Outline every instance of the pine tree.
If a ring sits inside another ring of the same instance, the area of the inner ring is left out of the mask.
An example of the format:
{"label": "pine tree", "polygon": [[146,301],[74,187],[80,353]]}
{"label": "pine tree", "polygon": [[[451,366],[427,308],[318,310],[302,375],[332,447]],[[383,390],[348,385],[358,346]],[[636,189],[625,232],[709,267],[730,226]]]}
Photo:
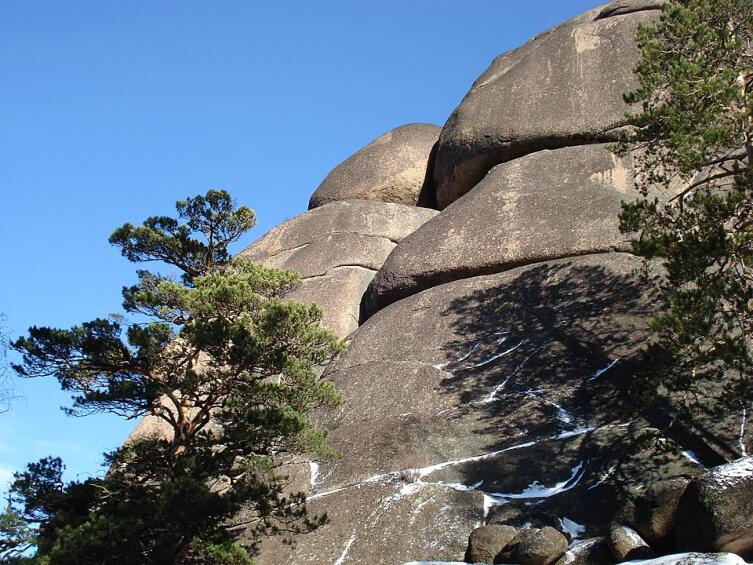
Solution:
{"label": "pine tree", "polygon": [[317,527],[324,518],[307,516],[303,494],[284,495],[285,481],[275,470],[281,453],[311,451],[326,455],[325,432],[312,424],[309,414],[316,407],[337,405],[343,400],[331,383],[318,377],[315,369],[343,350],[343,343],[320,325],[322,310],[285,299],[300,282],[298,275],[231,257],[227,247],[255,225],[254,213],[246,207],[235,207],[226,191],[213,191],[177,203],[178,218],[150,217],[141,226],[123,225],[109,239],[132,262],[159,261],[180,270],[179,278],[139,269],[137,284],[123,289],[125,315],[87,322],[67,330],[33,327],[13,344],[24,360],[14,368],[23,377],[53,377],[74,396],[70,414],[112,413],[130,419],[149,415],[168,425],[169,435],[136,438],[107,456],[108,473],[104,478],[63,485],[53,460],[45,460],[16,475],[13,489],[22,515],[40,525],[37,548],[40,557],[55,563],[247,563],[246,555],[235,545],[226,525],[242,509],[256,535],[279,530],[306,530]]}
{"label": "pine tree", "polygon": [[614,149],[621,154],[632,152],[638,165],[639,183],[644,198],[623,205],[621,227],[624,232],[637,234],[633,250],[644,258],[661,260],[666,268],[660,312],[650,321],[657,337],[648,349],[645,367],[637,388],[641,400],[655,399],[657,390],[669,391],[679,402],[679,415],[690,418],[699,406],[747,406],[753,398],[751,340],[753,333],[753,178],[749,166],[753,153],[753,5],[749,0],[675,0],[664,5],[660,19],[639,29],[637,39],[642,57],[635,70],[640,87],[625,96],[628,102],[640,105],[641,111],[629,117],[634,127]]}

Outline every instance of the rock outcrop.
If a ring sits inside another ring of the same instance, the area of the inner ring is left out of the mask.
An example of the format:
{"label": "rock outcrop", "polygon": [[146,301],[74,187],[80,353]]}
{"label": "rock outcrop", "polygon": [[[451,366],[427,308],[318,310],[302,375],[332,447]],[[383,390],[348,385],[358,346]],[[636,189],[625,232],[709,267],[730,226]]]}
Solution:
{"label": "rock outcrop", "polygon": [[289,297],[305,303],[317,303],[324,311],[324,325],[343,338],[357,328],[361,298],[367,286],[396,244],[437,213],[433,210],[390,203],[355,201],[340,201],[318,207],[285,222],[254,242],[240,254],[245,257],[271,267],[288,269],[299,273],[303,279],[301,286]]}
{"label": "rock outcrop", "polygon": [[425,182],[431,153],[441,130],[438,126],[427,124],[410,124],[392,130],[384,134],[335,167],[327,176],[314,193],[309,204],[310,209],[335,201],[354,199],[397,203],[407,205],[432,206],[434,198]]}
{"label": "rock outcrop", "polygon": [[614,139],[616,130],[625,123],[625,114],[629,109],[622,96],[637,85],[632,70],[638,56],[634,38],[637,26],[657,16],[658,2],[639,0],[622,0],[590,11],[537,36],[524,46],[497,57],[487,71],[481,75],[449,119],[440,136],[433,171],[438,206],[441,210],[470,190],[495,165],[539,150],[604,141]]}
{"label": "rock outcrop", "polygon": [[[671,401],[639,417],[629,410],[629,388],[636,375],[641,351],[651,336],[645,321],[656,311],[661,268],[638,259],[617,227],[620,204],[637,196],[633,158],[614,156],[606,146],[625,123],[624,93],[635,85],[632,69],[638,53],[633,39],[637,26],[656,17],[663,0],[617,0],[563,23],[497,59],[477,81],[440,132],[436,126],[416,124],[391,130],[336,167],[312,196],[309,211],[283,223],[241,252],[247,258],[300,273],[304,281],[291,298],[322,306],[325,326],[349,340],[349,350],[323,372],[347,398],[346,406],[314,416],[329,431],[328,443],[340,456],[328,461],[298,460],[293,484],[307,491],[309,512],[328,515],[330,523],[285,545],[279,537],[264,539],[256,564],[386,564],[467,559],[542,565],[610,565],[620,560],[679,550],[750,552],[753,547],[753,471],[749,458],[707,473],[707,467],[735,459],[751,448],[749,406],[736,415],[710,411],[691,427],[673,426],[671,438],[663,430],[673,414]],[[668,555],[646,562],[655,565],[682,563],[744,565],[729,554]]]}

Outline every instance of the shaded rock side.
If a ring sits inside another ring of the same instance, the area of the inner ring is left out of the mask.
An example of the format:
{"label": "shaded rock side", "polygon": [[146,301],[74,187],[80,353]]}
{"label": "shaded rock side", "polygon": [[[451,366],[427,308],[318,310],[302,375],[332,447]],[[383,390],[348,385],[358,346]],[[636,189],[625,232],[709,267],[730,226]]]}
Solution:
{"label": "shaded rock side", "polygon": [[637,85],[632,70],[638,59],[638,51],[634,41],[637,26],[657,16],[659,3],[640,0],[622,0],[590,11],[537,36],[524,46],[499,56],[478,79],[444,126],[438,142],[432,175],[438,207],[442,209],[467,192],[495,165],[536,151],[614,139],[616,129],[624,125],[628,107],[622,96]]}
{"label": "shaded rock side", "polygon": [[[533,524],[551,516],[582,536],[595,535],[612,517],[623,486],[700,473],[698,465],[678,454],[644,451],[627,456],[624,446],[642,434],[660,440],[658,432],[621,416],[626,385],[633,376],[632,355],[646,338],[644,322],[656,299],[652,284],[639,280],[634,273],[642,261],[628,254],[612,253],[537,264],[497,274],[452,282],[407,298],[379,312],[352,335],[349,351],[328,369],[326,375],[349,399],[344,408],[320,414],[318,420],[329,429],[329,444],[342,455],[334,461],[319,461],[318,479],[311,492],[312,511],[328,513],[333,521],[313,534],[298,537],[291,553],[268,552],[265,540],[258,562],[333,563],[341,556],[346,541],[353,537],[348,556],[341,563],[396,563],[413,560],[462,560],[468,534],[476,525],[494,522],[497,509],[519,502]],[[464,527],[455,539],[445,530],[446,515]],[[428,531],[404,526],[414,519],[438,523]],[[374,540],[391,540],[378,551],[367,552]],[[392,535],[393,523],[405,528],[397,539]]]}
{"label": "shaded rock side", "polygon": [[334,201],[354,199],[397,203],[412,206],[431,206],[433,198],[427,200],[423,191],[427,175],[427,169],[432,149],[437,141],[441,128],[431,124],[411,124],[396,128],[384,134],[335,167],[318,187],[310,199],[309,210]]}
{"label": "shaded rock side", "polygon": [[393,251],[371,284],[364,298],[362,316],[368,317],[385,306],[429,287],[467,277],[504,271],[517,266],[565,257],[616,250],[629,250],[628,237],[620,233],[618,217],[622,201],[637,198],[631,157],[618,158],[603,145],[590,145],[538,152],[495,167],[473,190],[409,236]]}
{"label": "shaded rock side", "polygon": [[324,311],[324,325],[341,337],[345,337],[358,326],[359,306],[363,294],[368,284],[396,244],[437,213],[437,211],[388,203],[349,201],[342,201],[325,205],[295,217],[278,226],[246,248],[239,255],[271,267],[288,269],[300,273],[303,279],[301,286],[290,294],[290,298],[306,303],[317,303]]}
{"label": "shaded rock side", "polygon": [[725,465],[719,466],[692,481],[679,501],[675,531],[677,548],[681,551],[711,551],[732,552],[740,555],[750,561],[753,557],[753,457],[747,457]]}

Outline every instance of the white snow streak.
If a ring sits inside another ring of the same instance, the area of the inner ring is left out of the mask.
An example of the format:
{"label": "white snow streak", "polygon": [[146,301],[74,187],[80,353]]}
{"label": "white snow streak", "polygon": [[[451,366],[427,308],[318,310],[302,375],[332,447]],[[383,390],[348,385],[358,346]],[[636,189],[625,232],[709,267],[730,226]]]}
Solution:
{"label": "white snow streak", "polygon": [[472,355],[482,342],[477,341],[460,357],[454,360],[441,364],[435,364],[434,367],[438,369],[444,369],[449,366],[457,364],[463,361]]}
{"label": "white snow streak", "polygon": [[478,368],[489,364],[498,359],[511,353],[515,351],[523,345],[524,341],[522,338],[521,341],[516,345],[502,352],[496,354],[492,356],[487,359],[483,360],[476,364],[465,367],[467,369]]}
{"label": "white snow streak", "polygon": [[564,516],[558,520],[560,520],[561,526],[564,531],[570,534],[571,538],[571,541],[575,541],[581,538],[581,537],[586,531],[586,527],[571,520]]}
{"label": "white snow streak", "polygon": [[605,373],[614,367],[620,360],[620,358],[618,358],[613,361],[607,366],[598,370],[587,380],[591,381],[595,380],[602,376]]}
{"label": "white snow streak", "polygon": [[745,406],[743,406],[742,413],[742,417],[740,429],[739,444],[742,456],[745,457],[747,456],[747,453],[745,445],[745,430],[747,418],[747,411]]}
{"label": "white snow streak", "polygon": [[335,561],[333,565],[341,565],[345,562],[348,553],[350,549],[356,538],[356,530],[354,529],[352,534],[347,543],[342,553],[339,558]]}
{"label": "white snow streak", "polygon": [[548,498],[572,489],[578,484],[585,474],[585,469],[584,462],[581,462],[572,469],[570,477],[569,478],[550,487],[546,487],[535,481],[519,493],[487,493],[494,498],[504,500],[515,499],[529,499]]}

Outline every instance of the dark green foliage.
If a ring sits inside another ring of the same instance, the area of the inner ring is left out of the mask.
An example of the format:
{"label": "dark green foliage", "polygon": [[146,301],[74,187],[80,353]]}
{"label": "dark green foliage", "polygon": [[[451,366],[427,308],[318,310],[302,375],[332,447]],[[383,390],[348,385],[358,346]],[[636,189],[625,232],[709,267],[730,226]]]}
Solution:
{"label": "dark green foliage", "polygon": [[753,294],[753,179],[748,167],[753,153],[753,3],[748,0],[676,0],[664,6],[660,21],[640,28],[637,37],[643,57],[635,70],[641,86],[626,96],[627,101],[641,104],[642,111],[630,117],[635,127],[615,149],[620,153],[633,152],[638,163],[643,199],[622,205],[621,226],[623,231],[639,234],[633,245],[636,252],[649,259],[661,258],[668,274],[662,288],[662,310],[651,322],[657,338],[647,351],[646,369],[637,386],[638,396],[647,403],[656,397],[657,389],[671,391],[680,402],[681,414],[687,416],[703,403],[709,409],[719,402],[738,407],[753,400],[751,341]]}
{"label": "dark green foliage", "polygon": [[[286,480],[276,472],[276,463],[285,452],[313,451],[326,457],[325,432],[311,424],[309,414],[315,407],[338,405],[343,399],[330,383],[317,377],[315,369],[343,350],[343,344],[320,325],[322,310],[284,299],[300,280],[296,274],[230,258],[227,247],[254,224],[253,211],[234,207],[227,193],[212,190],[204,196],[177,203],[178,213],[185,223],[169,218],[151,218],[139,227],[127,225],[115,231],[110,240],[132,261],[160,260],[182,270],[180,281],[158,273],[138,271],[138,284],[123,289],[125,316],[94,320],[66,330],[33,327],[13,344],[24,361],[14,369],[24,377],[54,376],[74,397],[71,414],[110,412],[130,419],[147,415],[166,426],[170,433],[142,434],[107,456],[108,473],[105,478],[62,485],[59,460],[43,460],[15,478],[16,506],[30,524],[38,524],[38,559],[59,563],[167,564],[172,563],[248,563],[246,553],[235,545],[228,526],[242,514],[242,527],[256,536],[271,532],[311,530],[327,518],[307,516],[303,494],[285,494]],[[203,241],[191,237],[198,231]]]}

